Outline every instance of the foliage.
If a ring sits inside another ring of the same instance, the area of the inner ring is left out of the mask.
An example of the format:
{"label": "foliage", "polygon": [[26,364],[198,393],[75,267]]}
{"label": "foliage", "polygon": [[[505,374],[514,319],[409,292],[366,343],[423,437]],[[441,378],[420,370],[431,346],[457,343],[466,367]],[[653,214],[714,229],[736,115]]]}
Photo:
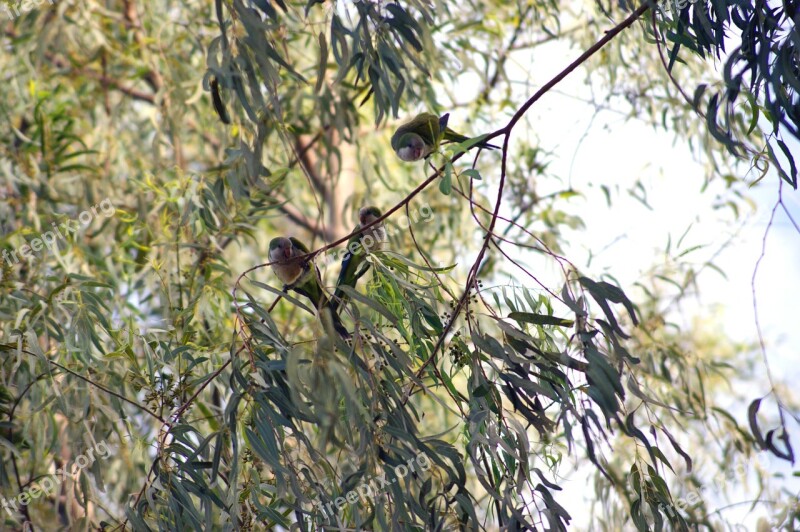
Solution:
{"label": "foliage", "polygon": [[[681,47],[684,46],[699,56],[715,55],[718,59],[730,43],[726,40],[727,32],[735,26],[741,42],[725,59],[723,81],[707,97],[705,114],[709,133],[735,155],[741,155],[748,147],[745,140],[757,127],[762,114],[769,126],[765,132],[765,146],[782,179],[797,189],[797,167],[784,139],[786,135],[800,140],[800,93],[800,61],[797,49],[796,32],[797,11],[791,4],[773,5],[767,2],[738,2],[684,3],[683,8],[670,10],[671,21],[666,32],[668,40],[673,43],[669,55],[669,70],[679,60]],[[692,99],[693,106],[698,109],[707,89],[707,85],[699,84]],[[786,159],[782,161],[775,155],[770,140],[779,147]],[[785,169],[787,162],[790,168],[788,174]],[[746,100],[746,106],[741,105],[741,100]]]}
{"label": "foliage", "polygon": [[[23,258],[2,263],[2,380],[0,387],[3,457],[0,480],[5,498],[16,497],[102,440],[114,445],[114,454],[65,476],[55,489],[4,515],[6,527],[101,524],[109,529],[353,529],[390,530],[566,529],[572,521],[561,476],[576,465],[594,473],[599,528],[676,528],[717,525],[705,504],[687,511],[678,503],[684,473],[704,483],[697,464],[713,464],[716,472],[763,449],[794,463],[784,415],[794,399],[778,400],[780,421],[758,419],[758,402],[750,409],[749,430],[718,402],[723,388],[750,359],[751,348],[670,327],[670,305],[684,298],[699,275],[681,262],[633,289],[570,261],[566,235],[583,227],[568,205],[580,192],[569,187],[542,193],[540,181],[564,182],[547,169],[553,155],[532,143],[519,143],[531,106],[577,67],[611,99],[625,93],[632,114],[645,107],[653,124],[689,137],[715,162],[709,178],[736,182],[737,157],[778,168],[782,179],[796,188],[796,165],[782,135],[798,135],[795,13],[761,2],[696,2],[676,11],[620,4],[562,5],[556,2],[473,0],[460,5],[434,0],[332,2],[269,0],[137,4],[127,1],[42,4],[5,24],[7,97],[0,107],[8,124],[3,145],[3,248]],[[354,211],[366,203],[381,204],[390,237],[386,250],[370,254],[370,268],[342,315],[354,338],[342,340],[277,286],[265,261],[267,243],[274,234],[302,235],[325,279],[334,279]],[[492,153],[448,144],[425,165],[402,166],[388,147],[394,119],[416,108],[474,118],[462,128],[504,147]],[[588,50],[555,78],[520,100],[512,89],[513,57],[553,40]],[[700,58],[723,54],[734,26],[744,43],[727,57],[722,79],[713,79]],[[768,510],[790,528],[800,520],[796,502],[779,492]],[[725,455],[694,447],[710,433],[720,442]],[[32,243],[60,226],[55,251]],[[546,281],[531,264],[545,264],[557,277]],[[672,295],[660,294],[660,281],[678,287]],[[681,86],[704,80],[692,96]],[[771,142],[787,157],[782,167]]]}

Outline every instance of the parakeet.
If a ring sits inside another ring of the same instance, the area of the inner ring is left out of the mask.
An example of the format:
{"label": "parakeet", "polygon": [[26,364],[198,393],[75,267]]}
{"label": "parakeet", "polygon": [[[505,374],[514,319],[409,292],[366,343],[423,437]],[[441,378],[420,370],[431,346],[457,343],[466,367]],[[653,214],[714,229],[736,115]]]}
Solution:
{"label": "parakeet", "polygon": [[[386,239],[386,231],[382,222],[371,227],[364,232],[353,236],[348,241],[345,255],[343,259],[340,273],[334,294],[333,303],[334,308],[338,308],[346,297],[341,287],[346,286],[355,287],[359,278],[365,274],[370,265],[366,260],[366,252],[372,252],[381,250]],[[353,231],[357,231],[373,222],[383,215],[377,207],[367,206],[359,210],[359,223]]]}
{"label": "parakeet", "polygon": [[[402,161],[411,162],[425,158],[438,149],[439,145],[442,140],[450,142],[463,142],[470,139],[447,127],[449,112],[440,117],[426,112],[419,114],[409,122],[398,127],[391,139],[391,146]],[[478,142],[476,146],[488,149],[498,149],[498,147],[485,142]]]}
{"label": "parakeet", "polygon": [[296,238],[276,237],[271,240],[269,247],[269,261],[273,263],[271,267],[276,276],[283,284],[283,291],[292,290],[306,297],[313,303],[314,307],[321,316],[329,310],[330,312],[334,329],[344,338],[350,337],[334,307],[325,294],[320,284],[320,273],[316,266],[309,259],[292,260],[309,252],[308,248]]}

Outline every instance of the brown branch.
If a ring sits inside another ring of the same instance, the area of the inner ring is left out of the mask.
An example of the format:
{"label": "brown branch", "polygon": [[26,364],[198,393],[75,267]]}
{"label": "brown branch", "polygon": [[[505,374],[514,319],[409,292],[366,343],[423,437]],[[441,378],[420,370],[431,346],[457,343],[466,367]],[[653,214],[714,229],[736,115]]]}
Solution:
{"label": "brown branch", "polygon": [[[143,33],[143,29],[136,5],[133,0],[124,0],[124,16],[129,26],[133,31],[134,38],[139,47],[142,51],[146,49],[146,42]],[[158,93],[162,88],[164,84],[163,79],[159,72],[155,69],[151,69],[145,74],[144,78],[150,86],[154,93]]]}
{"label": "brown branch", "polygon": [[278,195],[275,198],[282,202],[279,208],[291,221],[307,230],[314,235],[321,238],[326,242],[332,240],[334,236],[331,230],[312,220],[300,211],[291,206],[288,200]]}
{"label": "brown branch", "polygon": [[535,102],[597,52],[621,32],[630,26],[643,14],[649,9],[649,5],[644,3],[634,11],[622,22],[610,30],[606,32],[604,36],[582,54],[567,67],[544,85],[530,98],[526,101],[523,105],[514,115],[507,125],[499,130],[487,136],[484,140],[487,141],[493,138],[509,132]]}
{"label": "brown branch", "polygon": [[[638,18],[648,10],[649,6],[645,3],[640,6],[622,22],[609,31],[591,47],[542,87],[521,106],[504,127],[488,135],[484,140],[487,141],[503,134],[504,138],[502,149],[501,172],[495,207],[484,241],[468,275],[463,294],[434,346],[428,359],[419,369],[416,374],[416,380],[420,379],[425,370],[430,364],[435,363],[437,352],[442,346],[456,319],[464,309],[469,297],[471,290],[476,283],[479,266],[488,248],[498,218],[506,176],[508,147],[510,136],[513,129],[519,121],[535,102],[603,47],[622,31],[633,24]],[[406,404],[417,384],[413,379],[401,403]]]}
{"label": "brown branch", "polygon": [[[301,142],[301,137],[295,138],[294,159],[289,163],[288,168],[292,168],[296,165],[300,165],[311,182],[313,187],[327,197],[328,193],[327,188],[316,173],[317,172],[311,170],[311,161],[308,154],[313,146],[320,141],[323,135],[323,131],[320,131],[304,145]],[[326,242],[330,241],[335,237],[335,233],[329,228],[318,222],[313,220],[297,209],[291,207],[287,199],[280,196],[276,196],[281,203],[279,208],[291,221],[307,230],[314,236],[320,238]]]}
{"label": "brown branch", "polygon": [[[119,79],[106,76],[102,74],[89,69],[84,69],[80,68],[76,72],[98,81],[105,88],[112,88],[129,96],[135,100],[142,101],[155,105],[155,95],[123,85]],[[57,62],[61,62],[55,57],[54,65],[59,66]]]}
{"label": "brown branch", "polygon": [[318,162],[313,152],[310,151],[311,146],[321,139],[322,135],[321,133],[308,142],[305,147],[302,144],[301,137],[297,137],[295,141],[296,160],[305,170],[307,176],[316,190],[326,197],[328,187],[326,186],[321,177],[316,170],[316,163]]}
{"label": "brown branch", "polygon": [[800,232],[800,228],[784,204],[782,194],[783,180],[779,180],[778,187],[778,198],[771,211],[769,221],[763,235],[762,240],[761,252],[755,264],[751,280],[752,305],[759,346],[766,371],[767,378],[770,385],[770,389],[769,394],[773,395],[777,403],[781,427],[786,431],[786,424],[784,412],[786,412],[796,420],[800,420],[797,415],[793,413],[791,408],[787,408],[785,402],[781,399],[776,386],[770,364],[759,315],[756,285],[756,280],[761,263],[765,257],[767,241],[770,231],[774,223],[776,214],[779,207],[785,212],[796,231]]}

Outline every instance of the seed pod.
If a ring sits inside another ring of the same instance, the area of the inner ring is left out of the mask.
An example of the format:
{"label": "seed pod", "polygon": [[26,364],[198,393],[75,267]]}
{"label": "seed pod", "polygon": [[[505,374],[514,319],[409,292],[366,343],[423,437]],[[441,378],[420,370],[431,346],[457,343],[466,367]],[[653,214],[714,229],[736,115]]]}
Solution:
{"label": "seed pod", "polygon": [[212,77],[210,83],[213,106],[221,121],[226,124],[230,124],[231,122],[227,110],[221,97],[218,81],[217,81],[216,77]]}

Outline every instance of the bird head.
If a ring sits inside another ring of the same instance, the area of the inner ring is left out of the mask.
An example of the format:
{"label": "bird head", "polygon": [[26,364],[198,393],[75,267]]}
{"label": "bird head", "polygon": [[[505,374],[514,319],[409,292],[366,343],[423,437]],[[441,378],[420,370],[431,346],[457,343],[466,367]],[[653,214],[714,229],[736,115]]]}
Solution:
{"label": "bird head", "polygon": [[270,240],[269,251],[269,256],[270,262],[285,261],[291,258],[293,245],[290,239],[285,237],[277,237]]}
{"label": "bird head", "polygon": [[359,214],[359,221],[361,226],[363,227],[372,223],[383,215],[377,207],[373,206],[367,206],[360,209]]}
{"label": "bird head", "polygon": [[397,150],[398,157],[402,160],[408,162],[412,162],[417,161],[427,155],[426,150],[427,146],[421,136],[415,133],[407,133],[401,137],[398,143],[399,147]]}

